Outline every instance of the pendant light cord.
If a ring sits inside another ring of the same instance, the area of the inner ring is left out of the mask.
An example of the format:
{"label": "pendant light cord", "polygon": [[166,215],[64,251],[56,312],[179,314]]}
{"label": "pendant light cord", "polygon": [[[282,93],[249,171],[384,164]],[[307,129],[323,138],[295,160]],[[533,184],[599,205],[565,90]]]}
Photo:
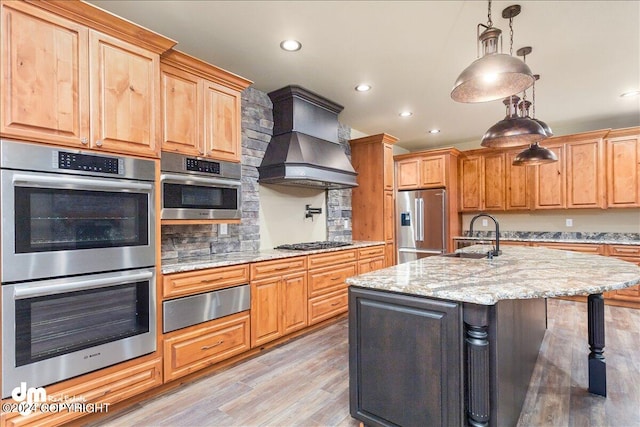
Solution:
{"label": "pendant light cord", "polygon": [[488,16],[487,14],[488,20],[487,25],[490,29],[491,28],[493,23],[492,24],[491,11],[491,0],[489,0],[488,3]]}
{"label": "pendant light cord", "polygon": [[532,87],[532,117],[534,120],[536,116],[535,103],[535,81],[536,79],[534,77],[534,81]]}
{"label": "pendant light cord", "polygon": [[509,19],[510,37],[510,56],[513,56],[513,16],[510,16]]}

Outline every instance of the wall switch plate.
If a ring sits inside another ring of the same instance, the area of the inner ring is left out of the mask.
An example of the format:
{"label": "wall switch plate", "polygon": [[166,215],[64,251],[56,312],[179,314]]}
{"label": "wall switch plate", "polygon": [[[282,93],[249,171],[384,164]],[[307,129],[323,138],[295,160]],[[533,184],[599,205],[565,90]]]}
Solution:
{"label": "wall switch plate", "polygon": [[349,227],[349,221],[348,219],[344,219],[344,223],[343,224],[345,229],[348,229]]}
{"label": "wall switch plate", "polygon": [[573,220],[569,218],[567,218],[565,222],[566,222],[566,226],[568,227],[572,227],[573,225]]}
{"label": "wall switch plate", "polygon": [[482,226],[484,227],[488,226],[488,220],[486,219],[482,219]]}
{"label": "wall switch plate", "polygon": [[228,225],[226,224],[219,224],[219,229],[218,227],[219,235],[227,235],[228,233]]}

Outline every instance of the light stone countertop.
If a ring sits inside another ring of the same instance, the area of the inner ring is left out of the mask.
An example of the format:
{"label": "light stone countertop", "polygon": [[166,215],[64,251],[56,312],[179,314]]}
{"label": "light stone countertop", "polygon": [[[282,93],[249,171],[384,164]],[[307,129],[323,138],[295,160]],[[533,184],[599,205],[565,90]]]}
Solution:
{"label": "light stone countertop", "polygon": [[162,260],[162,274],[168,274],[241,264],[310,255],[315,254],[362,248],[379,245],[384,245],[385,243],[381,241],[353,241],[351,245],[334,248],[302,251],[303,250],[284,250],[276,249],[263,251],[237,252],[221,254],[213,254],[205,256],[167,259]]}
{"label": "light stone countertop", "polygon": [[[640,267],[635,264],[610,257],[537,247],[526,247],[508,246],[501,249],[503,254],[492,259],[455,258],[440,256],[433,256],[356,276],[347,279],[347,284],[360,287],[476,304],[492,305],[503,299],[523,299],[592,294],[629,287],[640,283]],[[493,246],[475,245],[460,249],[461,252],[486,252]]]}
{"label": "light stone countertop", "polygon": [[[636,233],[572,232],[517,232],[508,231],[500,233],[500,242],[529,242],[562,243],[593,244],[628,245],[640,245],[640,234]],[[473,237],[469,236],[459,236],[453,237],[453,240],[460,241],[471,241],[486,242],[495,240],[495,233],[491,232],[475,232]]]}

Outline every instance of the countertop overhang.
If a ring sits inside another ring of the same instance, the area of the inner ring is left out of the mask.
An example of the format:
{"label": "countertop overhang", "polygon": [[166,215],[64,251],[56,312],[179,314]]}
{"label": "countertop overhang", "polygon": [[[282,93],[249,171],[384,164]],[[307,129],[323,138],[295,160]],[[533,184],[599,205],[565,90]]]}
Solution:
{"label": "countertop overhang", "polygon": [[[540,298],[551,297],[596,294],[611,290],[622,289],[640,283],[640,266],[611,257],[538,247],[506,247],[502,248],[502,255],[491,259],[479,259],[433,256],[353,277],[347,279],[347,284],[360,287],[483,305],[495,305],[499,300]],[[459,250],[465,252],[487,252],[493,246],[475,245]]]}

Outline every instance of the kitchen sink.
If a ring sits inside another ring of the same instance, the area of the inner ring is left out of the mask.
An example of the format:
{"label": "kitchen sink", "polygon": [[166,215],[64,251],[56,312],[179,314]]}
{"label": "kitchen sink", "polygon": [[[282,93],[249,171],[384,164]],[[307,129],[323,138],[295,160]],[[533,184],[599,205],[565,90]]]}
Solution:
{"label": "kitchen sink", "polygon": [[457,253],[452,253],[441,255],[445,257],[460,258],[465,258],[478,259],[487,258],[488,254],[486,253],[471,253],[455,252]]}

